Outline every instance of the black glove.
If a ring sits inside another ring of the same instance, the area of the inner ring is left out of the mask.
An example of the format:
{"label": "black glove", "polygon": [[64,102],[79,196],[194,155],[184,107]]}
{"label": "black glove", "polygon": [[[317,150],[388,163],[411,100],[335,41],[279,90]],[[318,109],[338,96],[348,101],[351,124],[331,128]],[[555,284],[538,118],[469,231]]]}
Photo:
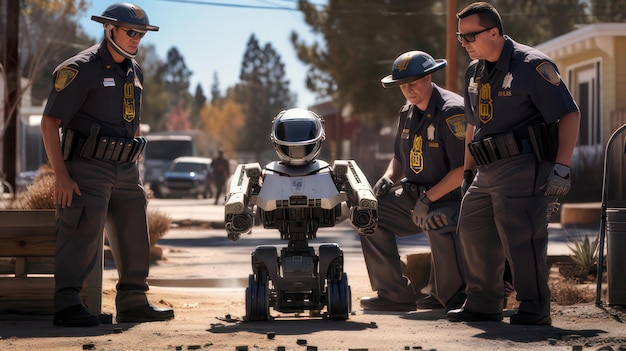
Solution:
{"label": "black glove", "polygon": [[551,173],[548,178],[547,183],[545,194],[547,196],[561,196],[566,195],[569,191],[571,184],[570,171],[570,167],[557,163],[556,163]]}
{"label": "black glove", "polygon": [[463,180],[461,186],[461,191],[462,195],[466,195],[465,194],[471,185],[473,181],[474,175],[472,170],[464,170],[463,175]]}
{"label": "black glove", "polygon": [[424,227],[425,223],[426,216],[428,215],[429,209],[432,202],[426,195],[423,191],[416,203],[412,212],[412,220],[416,226],[418,226],[420,229]]}
{"label": "black glove", "polygon": [[373,191],[374,195],[378,197],[383,196],[388,193],[391,188],[393,184],[393,183],[389,177],[383,176],[376,183],[373,188]]}

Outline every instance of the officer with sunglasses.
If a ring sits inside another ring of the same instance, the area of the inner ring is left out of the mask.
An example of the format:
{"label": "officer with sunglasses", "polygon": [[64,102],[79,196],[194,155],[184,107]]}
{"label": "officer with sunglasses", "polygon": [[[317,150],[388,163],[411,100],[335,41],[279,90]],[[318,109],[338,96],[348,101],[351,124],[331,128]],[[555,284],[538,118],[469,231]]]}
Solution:
{"label": "officer with sunglasses", "polygon": [[157,308],[149,303],[146,296],[150,246],[147,222],[147,198],[140,178],[137,161],[147,142],[139,135],[143,74],[135,58],[141,38],[149,31],[158,31],[159,27],[150,25],[148,17],[141,7],[128,3],[110,5],[100,16],[92,16],[92,20],[104,24],[104,40],[60,64],[54,71],[54,86],[47,101],[41,123],[42,133],[47,156],[55,172],[54,200],[59,218],[56,246],[54,311],[53,324],[68,327],[86,327],[100,324],[99,318],[89,312],[79,296],[85,277],[97,263],[97,251],[104,228],[112,250],[119,276],[116,298],[117,323],[162,321],[174,318],[174,311],[168,308]]}
{"label": "officer with sunglasses", "polygon": [[463,190],[466,191],[461,207],[458,232],[466,261],[466,301],[462,308],[447,312],[448,319],[454,322],[502,321],[503,276],[507,261],[511,267],[513,285],[520,303],[517,312],[510,317],[510,324],[533,325],[551,325],[550,294],[548,283],[547,250],[548,238],[547,225],[548,203],[568,192],[570,185],[569,166],[578,135],[580,115],[578,108],[552,60],[540,51],[516,42],[504,34],[500,15],[491,3],[477,2],[469,5],[458,13],[458,39],[473,60],[467,68],[464,87],[467,147],[465,152]]}

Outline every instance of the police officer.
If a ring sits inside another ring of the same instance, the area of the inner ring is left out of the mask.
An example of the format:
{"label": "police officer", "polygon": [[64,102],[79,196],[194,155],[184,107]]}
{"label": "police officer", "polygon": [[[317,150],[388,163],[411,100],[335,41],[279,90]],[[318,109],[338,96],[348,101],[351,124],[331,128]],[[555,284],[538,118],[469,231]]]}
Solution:
{"label": "police officer", "polygon": [[503,319],[502,313],[503,275],[506,260],[510,263],[519,309],[510,319],[510,324],[537,325],[551,325],[547,259],[547,204],[552,197],[566,194],[570,186],[569,165],[578,134],[580,116],[578,108],[551,59],[537,50],[518,43],[504,35],[500,15],[490,3],[478,2],[469,5],[458,13],[458,39],[474,61],[468,66],[465,77],[465,110],[468,124],[466,138],[469,142],[465,159],[463,188],[467,190],[463,200],[459,221],[459,233],[466,262],[467,300],[462,308],[447,312],[450,321],[499,321]]}
{"label": "police officer", "polygon": [[426,298],[431,303],[426,306],[435,307],[457,308],[464,299],[462,292],[464,285],[462,273],[462,258],[456,233],[456,224],[460,205],[465,126],[463,110],[463,100],[459,95],[441,88],[432,82],[431,74],[445,67],[447,63],[444,59],[435,60],[430,54],[420,51],[409,51],[399,56],[392,65],[392,74],[380,79],[384,88],[399,86],[407,102],[400,110],[393,157],[384,174],[373,187],[378,199],[378,229],[371,235],[361,236],[362,248],[372,287],[377,293],[377,297],[362,297],[361,304],[362,308],[372,310],[409,311],[415,309],[418,296],[407,279],[401,272],[396,236],[406,236],[422,232],[428,237],[431,249],[431,296]]}
{"label": "police officer", "polygon": [[[145,144],[145,140],[139,137],[140,116],[143,74],[135,59],[140,41],[147,31],[157,31],[159,27],[150,25],[148,17],[141,7],[127,3],[110,5],[100,16],[92,16],[92,20],[103,24],[105,39],[100,43],[81,52],[59,65],[54,72],[54,87],[46,104],[41,123],[42,134],[47,155],[56,174],[54,198],[59,218],[55,267],[54,325],[74,327],[99,325],[99,319],[87,311],[78,295],[85,277],[95,265],[99,242],[106,222],[107,233],[119,275],[116,298],[117,322],[142,322],[167,320],[175,317],[172,309],[158,308],[148,303],[146,295],[149,264],[149,241],[146,210],[147,201],[136,162]],[[62,128],[62,143],[59,137],[59,127]]]}

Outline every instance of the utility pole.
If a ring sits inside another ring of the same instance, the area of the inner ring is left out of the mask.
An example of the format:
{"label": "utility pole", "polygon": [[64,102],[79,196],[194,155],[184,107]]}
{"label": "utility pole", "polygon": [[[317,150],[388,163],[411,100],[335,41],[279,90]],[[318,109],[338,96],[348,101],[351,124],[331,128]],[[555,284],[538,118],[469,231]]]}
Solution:
{"label": "utility pole", "polygon": [[446,49],[446,56],[448,63],[446,71],[446,89],[454,92],[458,92],[457,85],[457,77],[458,73],[457,64],[457,56],[458,42],[456,38],[457,20],[456,21],[457,4],[457,0],[448,0],[447,2]]}
{"label": "utility pole", "polygon": [[16,148],[17,124],[19,105],[19,95],[20,81],[18,61],[19,10],[19,1],[6,1],[6,28],[4,36],[6,46],[5,57],[3,57],[7,92],[4,108],[5,115],[3,135],[2,162],[2,170],[8,182],[15,188],[16,170]]}

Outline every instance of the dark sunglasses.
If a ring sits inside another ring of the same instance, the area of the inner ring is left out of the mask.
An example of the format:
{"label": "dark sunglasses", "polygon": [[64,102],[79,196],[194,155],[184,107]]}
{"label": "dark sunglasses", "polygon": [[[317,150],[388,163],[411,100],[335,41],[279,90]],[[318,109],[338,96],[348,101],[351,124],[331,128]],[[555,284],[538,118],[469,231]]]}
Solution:
{"label": "dark sunglasses", "polygon": [[462,34],[460,32],[456,32],[457,38],[460,43],[462,43],[464,39],[466,42],[471,43],[475,41],[478,34],[485,32],[496,27],[497,26],[493,26],[479,31]]}
{"label": "dark sunglasses", "polygon": [[125,30],[121,28],[118,28],[121,30],[125,32],[128,37],[133,38],[138,35],[140,39],[144,37],[146,33],[133,30],[134,29]]}

